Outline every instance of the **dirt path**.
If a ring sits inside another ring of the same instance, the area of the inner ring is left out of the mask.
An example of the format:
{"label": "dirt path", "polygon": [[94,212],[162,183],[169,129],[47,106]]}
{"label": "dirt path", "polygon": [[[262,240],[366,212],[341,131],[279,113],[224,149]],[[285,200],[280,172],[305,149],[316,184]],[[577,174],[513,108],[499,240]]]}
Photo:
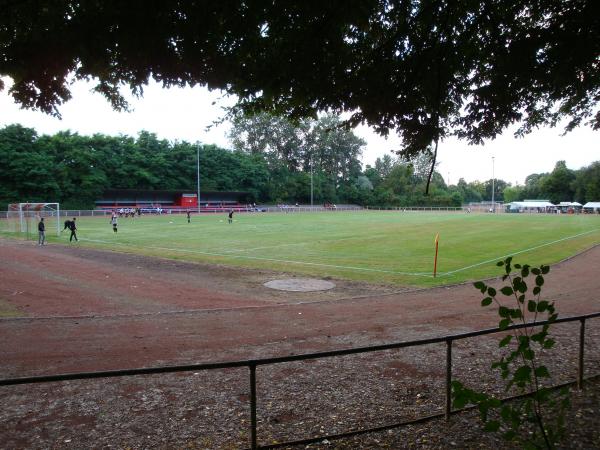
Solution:
{"label": "dirt path", "polygon": [[[263,286],[264,282],[285,276],[281,273],[247,270],[196,264],[64,246],[38,247],[28,243],[0,239],[0,310],[6,318],[0,320],[1,377],[215,361],[277,355],[415,339],[495,326],[496,313],[479,307],[481,296],[470,284],[423,290],[413,290],[336,280],[337,288],[319,293],[292,293],[272,290]],[[561,316],[600,311],[600,246],[552,268],[545,287],[546,299],[556,300]]]}

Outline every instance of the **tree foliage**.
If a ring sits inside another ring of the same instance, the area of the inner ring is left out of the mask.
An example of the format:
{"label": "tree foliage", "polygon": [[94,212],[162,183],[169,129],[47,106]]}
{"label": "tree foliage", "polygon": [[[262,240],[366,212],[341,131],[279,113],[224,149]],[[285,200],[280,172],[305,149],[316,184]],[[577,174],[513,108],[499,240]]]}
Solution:
{"label": "tree foliage", "polygon": [[97,88],[118,110],[128,107],[118,90],[125,85],[138,95],[151,78],[167,86],[204,85],[238,96],[240,109],[251,112],[270,111],[294,118],[316,116],[318,111],[350,112],[349,125],[368,123],[384,136],[394,129],[403,139],[402,154],[411,158],[447,136],[455,135],[475,144],[494,137],[512,123],[521,123],[518,133],[525,133],[542,124],[554,125],[567,117],[566,131],[586,122],[596,129],[600,129],[600,3],[594,0],[505,0],[452,2],[445,0],[367,0],[350,4],[345,1],[223,1],[153,2],[151,7],[134,2],[88,0],[49,2],[6,0],[0,13],[0,74],[12,77],[11,96],[24,106],[59,115],[58,107],[71,96],[69,85],[72,79],[97,79]]}
{"label": "tree foliage", "polygon": [[[448,186],[437,171],[432,174],[430,196],[422,194],[427,181],[425,155],[410,159],[394,158],[386,154],[361,171],[359,157],[362,141],[339,125],[340,120],[330,115],[313,121],[307,120],[297,129],[278,118],[244,118],[231,133],[237,136],[236,147],[233,151],[210,145],[200,145],[201,182],[203,190],[235,190],[248,192],[254,201],[280,203],[310,203],[312,173],[314,203],[351,203],[374,207],[443,206],[460,206],[465,203],[491,200],[491,180],[470,182],[460,179],[456,185]],[[0,202],[7,203],[18,201],[58,201],[70,208],[91,208],[106,188],[178,190],[196,188],[196,144],[160,140],[152,133],[143,130],[137,137],[101,135],[84,136],[66,131],[50,136],[40,136],[33,130],[16,124],[0,129]],[[558,200],[598,201],[600,190],[599,162],[572,172],[560,161],[552,173],[530,175],[525,186],[511,186],[503,180],[495,180],[495,199],[509,201],[531,198],[550,198],[552,192],[543,190],[551,186],[557,192],[574,192],[576,196]],[[269,144],[264,146],[252,145],[263,141]],[[568,177],[554,176],[567,171]]]}
{"label": "tree foliage", "polygon": [[[468,388],[459,381],[453,381],[452,386],[453,405],[458,409],[470,403],[478,407],[485,431],[501,432],[505,439],[516,442],[524,449],[554,449],[565,432],[565,413],[570,404],[568,391],[563,390],[557,395],[552,396],[547,380],[551,378],[550,372],[542,361],[542,355],[554,347],[555,340],[550,337],[550,328],[559,316],[553,303],[541,298],[545,277],[551,271],[549,266],[532,267],[528,265],[513,264],[511,256],[496,264],[505,270],[501,280],[509,282],[499,290],[480,281],[473,284],[484,296],[481,302],[482,307],[498,307],[499,330],[507,330],[516,324],[523,327],[510,330],[500,341],[498,346],[505,351],[500,359],[492,363],[491,368],[498,370],[502,380],[506,380],[505,391],[526,396],[511,403],[503,403],[494,396]],[[493,410],[499,410],[498,417],[492,417]],[[542,325],[538,322],[547,322]]]}
{"label": "tree foliage", "polygon": [[597,201],[600,197],[600,161],[598,161],[576,172],[576,177],[573,183],[573,187],[575,191],[575,199],[582,199],[590,201]]}
{"label": "tree foliage", "polygon": [[[156,135],[148,132],[141,132],[136,139],[125,136],[114,137],[98,134],[91,136],[83,136],[69,132],[61,132],[51,136],[37,136],[36,131],[17,125],[11,125],[0,130],[0,175],[3,181],[0,187],[0,202],[5,203],[20,201],[58,201],[68,208],[93,208],[95,202],[107,188],[163,190],[178,189],[196,190],[196,160],[197,146],[186,142],[171,142],[157,139]],[[257,200],[268,199],[271,177],[263,157],[225,150],[211,145],[200,145],[200,160],[203,188],[207,190],[234,190],[247,191]]]}

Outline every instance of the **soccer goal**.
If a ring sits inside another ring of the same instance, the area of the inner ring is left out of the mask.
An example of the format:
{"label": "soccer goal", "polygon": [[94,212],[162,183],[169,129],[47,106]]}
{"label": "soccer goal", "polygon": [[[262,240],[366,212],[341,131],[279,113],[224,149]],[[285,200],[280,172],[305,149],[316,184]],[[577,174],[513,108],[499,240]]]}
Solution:
{"label": "soccer goal", "polygon": [[9,232],[15,232],[26,233],[28,237],[37,234],[38,224],[41,218],[44,218],[46,231],[51,232],[56,229],[56,235],[60,235],[60,207],[59,203],[14,203],[8,205],[7,218],[7,227]]}

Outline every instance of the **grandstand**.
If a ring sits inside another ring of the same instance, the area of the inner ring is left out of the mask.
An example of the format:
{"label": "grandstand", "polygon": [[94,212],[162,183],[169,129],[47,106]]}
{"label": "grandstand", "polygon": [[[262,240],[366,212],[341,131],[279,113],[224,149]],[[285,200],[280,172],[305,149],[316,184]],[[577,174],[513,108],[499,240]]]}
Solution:
{"label": "grandstand", "polygon": [[[122,208],[139,208],[143,210],[161,210],[167,212],[181,212],[189,209],[198,210],[198,204],[197,193],[187,190],[153,190],[131,189],[108,189],[102,194],[101,198],[95,201],[96,210],[112,210]],[[238,191],[208,191],[201,192],[200,203],[200,211],[213,212],[232,209],[237,210],[245,210],[250,202],[250,193]]]}

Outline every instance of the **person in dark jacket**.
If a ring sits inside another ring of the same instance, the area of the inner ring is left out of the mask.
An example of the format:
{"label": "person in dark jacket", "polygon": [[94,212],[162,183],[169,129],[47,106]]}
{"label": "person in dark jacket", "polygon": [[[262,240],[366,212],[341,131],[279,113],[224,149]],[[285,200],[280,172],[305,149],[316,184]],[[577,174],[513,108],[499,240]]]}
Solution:
{"label": "person in dark jacket", "polygon": [[38,230],[39,236],[38,241],[38,245],[44,245],[45,243],[45,228],[44,217],[40,218],[40,222],[38,224]]}
{"label": "person in dark jacket", "polygon": [[71,242],[74,237],[76,242],[78,239],[76,233],[77,228],[76,225],[76,218],[73,218],[72,221],[69,221],[68,227],[71,232],[70,238],[69,241]]}
{"label": "person in dark jacket", "polygon": [[233,209],[231,209],[228,215],[228,222],[230,225],[233,221],[233,216],[234,212]]}

